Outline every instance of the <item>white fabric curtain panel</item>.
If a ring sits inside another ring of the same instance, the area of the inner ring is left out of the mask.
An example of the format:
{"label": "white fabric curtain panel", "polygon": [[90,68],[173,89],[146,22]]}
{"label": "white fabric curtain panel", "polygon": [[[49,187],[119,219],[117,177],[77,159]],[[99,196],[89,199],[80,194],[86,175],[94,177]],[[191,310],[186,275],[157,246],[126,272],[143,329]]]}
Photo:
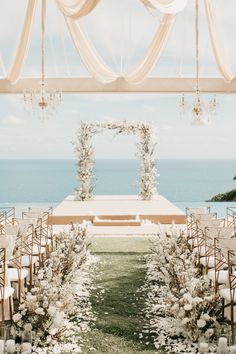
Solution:
{"label": "white fabric curtain panel", "polygon": [[145,55],[138,66],[130,73],[124,76],[126,81],[132,84],[137,84],[143,81],[147,77],[159,60],[167,42],[168,38],[173,26],[175,18],[175,15],[171,14],[164,14],[162,20],[157,31]]}
{"label": "white fabric curtain panel", "polygon": [[80,18],[89,14],[97,5],[100,1],[101,0],[57,0],[57,4],[60,10],[63,14],[65,16],[72,19],[76,20]]}
{"label": "white fabric curtain panel", "polygon": [[234,75],[233,74],[222,44],[216,22],[216,18],[212,0],[205,0],[205,6],[206,10],[207,20],[210,36],[212,46],[216,62],[220,71],[226,82],[230,82],[234,79]]}
{"label": "white fabric curtain panel", "polygon": [[117,76],[104,62],[93,46],[89,41],[79,24],[79,23],[70,18],[65,18],[71,35],[76,48],[80,56],[82,61],[86,67],[89,73],[97,80],[103,83],[108,83],[116,80]]}
{"label": "white fabric curtain panel", "polygon": [[[90,74],[97,80],[103,83],[107,83],[115,81],[118,77],[108,65],[103,60],[85,34],[80,25],[78,19],[77,20],[73,17],[65,15],[65,12],[63,12],[68,28],[76,48],[80,56],[82,61]],[[175,15],[171,14],[165,14],[151,43],[146,53],[138,66],[131,72],[123,75],[124,79],[131,84],[137,84],[141,82],[146,78],[158,61],[164,48],[171,30],[173,26]],[[86,2],[82,2],[81,0],[77,0],[74,5],[86,6]],[[65,5],[65,0],[57,0],[57,2],[61,2]],[[96,6],[93,1],[93,8]],[[91,3],[92,0],[86,0]],[[90,12],[93,10],[90,6]],[[60,5],[58,9],[61,9]]]}
{"label": "white fabric curtain panel", "polygon": [[104,62],[94,47],[89,41],[87,37],[81,27],[78,20],[82,17],[87,15],[96,7],[100,0],[57,0],[58,7],[64,16],[67,25],[75,46],[80,56],[82,61],[90,74],[97,80],[103,83],[108,83],[116,80],[117,76]]}
{"label": "white fabric curtain panel", "polygon": [[186,7],[188,0],[141,0],[145,7],[147,7],[151,9],[155,9],[163,13],[175,14],[181,11]]}
{"label": "white fabric curtain panel", "polygon": [[27,8],[24,22],[20,38],[12,64],[6,76],[6,80],[7,79],[12,83],[16,83],[18,80],[20,76],[21,71],[27,56],[31,40],[32,28],[35,10],[36,4],[36,0],[28,0],[28,4]]}

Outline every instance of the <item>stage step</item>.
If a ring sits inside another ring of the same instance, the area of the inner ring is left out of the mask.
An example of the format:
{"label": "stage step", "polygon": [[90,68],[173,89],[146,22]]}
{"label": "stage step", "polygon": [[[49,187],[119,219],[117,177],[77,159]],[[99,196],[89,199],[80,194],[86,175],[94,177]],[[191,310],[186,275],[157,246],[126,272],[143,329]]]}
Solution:
{"label": "stage step", "polygon": [[100,217],[99,215],[99,219],[98,217],[95,217],[93,220],[93,226],[133,226],[141,226],[141,221],[137,215],[135,218],[126,218],[125,216],[125,219],[118,218],[110,219],[105,219],[104,217]]}

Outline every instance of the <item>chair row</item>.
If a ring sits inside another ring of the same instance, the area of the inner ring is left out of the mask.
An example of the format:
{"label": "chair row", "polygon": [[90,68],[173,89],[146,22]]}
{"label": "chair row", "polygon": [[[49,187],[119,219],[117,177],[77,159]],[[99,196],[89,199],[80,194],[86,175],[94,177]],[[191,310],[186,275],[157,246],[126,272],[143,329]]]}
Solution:
{"label": "chair row", "polygon": [[189,208],[186,210],[187,222],[187,231],[190,245],[196,256],[197,265],[200,266],[211,282],[215,297],[223,301],[223,312],[224,318],[230,320],[232,332],[233,342],[235,338],[235,330],[236,314],[235,310],[236,302],[236,227],[236,208],[228,208],[226,218],[217,218],[217,214],[210,211],[210,209],[200,208]]}
{"label": "chair row", "polygon": [[49,218],[52,214],[52,208],[47,209],[35,208],[30,208],[22,213],[22,218],[16,217],[14,208],[0,209],[0,223],[1,227],[0,232],[0,289],[1,317],[3,324],[7,318],[12,320],[13,310],[13,295],[19,302],[24,294],[25,289],[34,285],[34,275],[43,264],[45,259],[50,256],[50,252],[53,248],[53,230],[49,223]]}

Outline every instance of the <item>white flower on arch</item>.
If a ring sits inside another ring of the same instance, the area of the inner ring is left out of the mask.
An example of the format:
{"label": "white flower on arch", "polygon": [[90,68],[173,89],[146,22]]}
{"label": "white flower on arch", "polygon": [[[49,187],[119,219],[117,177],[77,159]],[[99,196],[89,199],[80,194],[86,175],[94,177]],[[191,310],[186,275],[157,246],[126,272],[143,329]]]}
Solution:
{"label": "white flower on arch", "polygon": [[94,188],[93,183],[94,153],[94,149],[91,141],[94,135],[104,129],[115,130],[117,134],[136,134],[140,140],[137,146],[138,150],[137,155],[141,160],[140,169],[140,190],[139,195],[142,200],[150,200],[156,192],[156,181],[157,173],[154,154],[156,145],[154,127],[151,123],[145,122],[138,122],[140,123],[123,121],[124,122],[98,122],[86,123],[82,121],[77,136],[78,141],[74,144],[76,152],[78,156],[77,169],[77,178],[79,182],[79,188],[75,188],[75,200],[88,200],[92,198]]}

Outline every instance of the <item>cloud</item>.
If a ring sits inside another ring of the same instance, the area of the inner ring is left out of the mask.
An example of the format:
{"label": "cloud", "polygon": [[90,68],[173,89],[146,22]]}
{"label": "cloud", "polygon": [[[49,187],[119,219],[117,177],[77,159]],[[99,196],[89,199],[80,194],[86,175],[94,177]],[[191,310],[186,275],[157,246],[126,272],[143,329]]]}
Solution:
{"label": "cloud", "polygon": [[25,124],[24,120],[22,120],[22,119],[18,117],[13,115],[11,115],[1,118],[0,119],[2,125],[7,126],[15,127],[20,126],[24,124]]}
{"label": "cloud", "polygon": [[160,112],[159,107],[154,105],[148,104],[143,104],[142,106],[143,110],[144,110],[151,114],[160,114]]}

